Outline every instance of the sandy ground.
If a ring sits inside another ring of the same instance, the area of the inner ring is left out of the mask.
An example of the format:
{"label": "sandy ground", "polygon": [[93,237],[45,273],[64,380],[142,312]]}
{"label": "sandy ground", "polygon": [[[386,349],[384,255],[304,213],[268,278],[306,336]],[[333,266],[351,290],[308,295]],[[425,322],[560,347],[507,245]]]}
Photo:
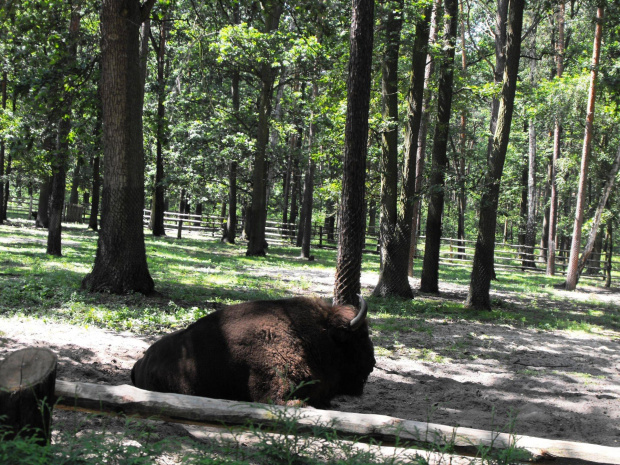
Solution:
{"label": "sandy ground", "polygon": [[[426,320],[424,329],[403,333],[396,341],[374,331],[373,338],[384,347],[361,398],[341,397],[335,399],[332,406],[336,410],[380,414],[447,425],[506,431],[511,426],[519,434],[620,447],[620,338],[618,333],[597,334],[515,328],[511,326],[460,321]],[[0,318],[0,359],[13,350],[29,346],[47,346],[59,355],[58,379],[113,384],[130,384],[130,370],[143,351],[157,338],[108,331],[93,327],[86,328],[27,319]],[[327,273],[314,276],[313,287],[299,292],[328,295],[332,292],[333,275]],[[565,296],[586,302],[596,291],[599,298],[615,304],[620,304],[620,294],[587,289]],[[443,283],[441,287],[442,297],[433,297],[440,304],[443,299],[464,301],[466,288]],[[363,275],[364,294],[368,294],[377,281],[377,275]],[[183,434],[180,427],[169,427],[165,434]],[[495,295],[501,299],[522,299],[515,295]],[[67,413],[57,412],[54,421],[66,419]],[[419,283],[412,281],[415,290]]]}

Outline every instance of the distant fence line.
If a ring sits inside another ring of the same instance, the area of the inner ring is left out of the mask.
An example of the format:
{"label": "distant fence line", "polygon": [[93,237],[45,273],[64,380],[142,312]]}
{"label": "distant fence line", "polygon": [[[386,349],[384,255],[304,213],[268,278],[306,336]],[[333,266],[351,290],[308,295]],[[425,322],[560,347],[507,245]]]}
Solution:
{"label": "distant fence line", "polygon": [[[545,272],[546,266],[542,253],[543,249],[538,246],[531,247],[498,242],[495,245],[494,263],[496,269],[509,269],[536,272]],[[214,237],[221,237],[227,218],[215,215],[197,215],[165,211],[164,216],[164,227],[169,230],[178,230],[180,220],[182,231],[195,232]],[[450,238],[441,238],[440,264],[445,265],[468,267],[472,265],[475,248],[475,241]],[[290,223],[267,221],[265,231],[267,243],[274,245],[290,245],[296,242],[298,225]],[[325,226],[313,223],[311,235],[311,246],[318,248],[337,248],[338,231],[336,226],[328,235]],[[66,204],[63,219],[67,222],[86,222],[89,214],[89,206]],[[604,253],[592,253],[586,265],[587,275],[602,276],[605,269]],[[565,274],[568,264],[569,250],[556,249],[556,274]],[[366,232],[364,253],[377,253],[379,249],[379,240],[377,232]],[[20,201],[9,201],[12,210],[30,216],[33,205],[28,199]],[[417,258],[421,258],[424,247],[425,236],[419,236]],[[143,223],[148,228],[151,218],[151,210],[144,208]],[[241,217],[237,226],[236,237],[242,237],[245,224]],[[524,254],[528,254],[535,266],[523,266]]]}

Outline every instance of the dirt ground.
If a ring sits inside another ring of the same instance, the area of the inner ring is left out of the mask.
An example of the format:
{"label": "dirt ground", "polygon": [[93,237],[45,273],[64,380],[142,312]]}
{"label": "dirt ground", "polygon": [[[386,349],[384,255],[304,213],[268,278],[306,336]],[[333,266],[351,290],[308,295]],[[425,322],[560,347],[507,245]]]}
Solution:
{"label": "dirt ground", "polygon": [[[460,321],[426,320],[429,330],[408,332],[382,350],[362,398],[342,397],[334,399],[333,410],[380,414],[447,425],[506,431],[511,423],[516,434],[574,441],[620,447],[620,338],[617,332],[605,335],[515,328],[511,326]],[[130,370],[141,354],[157,337],[136,336],[130,333],[116,333],[92,327],[84,328],[62,324],[15,318],[1,318],[0,323],[0,359],[11,351],[28,346],[50,347],[59,357],[58,379],[109,384],[130,384]],[[565,296],[586,302],[596,291],[598,299],[620,304],[620,292],[585,289]],[[327,296],[332,293],[333,275],[327,273],[314,277],[312,288],[300,292]],[[433,297],[440,304],[444,299],[463,301],[467,290],[465,286],[440,285],[441,297]],[[362,277],[364,294],[368,294],[377,281],[377,275],[366,274]],[[524,296],[503,294],[493,296],[505,300],[528,298]],[[412,356],[412,349],[424,350],[425,357]],[[182,432],[181,427],[170,427],[168,433]],[[54,415],[66,418],[67,413],[59,412]],[[452,347],[459,356],[450,357]],[[419,285],[416,280],[411,280],[415,290]]]}

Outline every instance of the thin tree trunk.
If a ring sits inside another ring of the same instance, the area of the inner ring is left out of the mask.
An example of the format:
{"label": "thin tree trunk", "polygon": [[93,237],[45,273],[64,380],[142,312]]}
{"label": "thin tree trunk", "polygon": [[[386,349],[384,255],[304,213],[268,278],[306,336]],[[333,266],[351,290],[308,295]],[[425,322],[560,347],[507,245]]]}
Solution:
{"label": "thin tree trunk", "polygon": [[[403,1],[389,2],[384,6],[387,10],[384,21],[386,35],[384,52],[381,65],[382,73],[381,85],[382,91],[382,111],[385,128],[382,133],[381,153],[381,196],[380,206],[381,210],[380,223],[381,269],[378,283],[373,292],[374,296],[384,296],[396,294],[409,298],[413,297],[405,270],[404,278],[399,272],[398,256],[401,252],[403,245],[397,231],[398,225],[398,140],[398,62],[400,43],[400,37],[403,21]],[[405,149],[408,154],[415,150],[411,143],[411,137],[407,137],[405,144],[410,147]],[[414,172],[411,179],[415,179]]]}
{"label": "thin tree trunk", "polygon": [[82,280],[82,287],[92,292],[106,291],[118,294],[132,292],[151,293],[155,287],[147,266],[143,227],[144,191],[144,159],[142,115],[145,76],[140,67],[140,25],[149,16],[154,0],[147,0],[142,6],[138,0],[103,0],[101,9],[102,65],[102,80],[101,89],[103,113],[104,180],[103,184],[101,226],[93,271]]}
{"label": "thin tree trunk", "polygon": [[[465,260],[465,216],[466,208],[465,175],[467,128],[467,111],[464,107],[461,112],[459,144],[459,154],[456,167],[458,190],[457,196],[458,216],[457,226],[458,252],[457,259]],[[467,67],[467,58],[465,36],[465,24],[463,4],[463,0],[459,2],[460,16],[461,40],[461,67],[463,75],[465,76]]]}
{"label": "thin tree trunk", "polygon": [[602,36],[603,10],[603,6],[598,6],[597,11],[595,35],[593,49],[592,64],[590,84],[588,95],[586,120],[581,163],[574,225],[573,230],[569,261],[566,279],[566,290],[575,290],[579,276],[579,253],[581,246],[581,232],[583,221],[587,183],[588,168],[591,149],[591,141],[592,137],[595,106],[596,86]]}
{"label": "thin tree trunk", "polygon": [[440,65],[440,72],[438,90],[438,112],[433,141],[429,201],[426,225],[426,233],[425,248],[420,288],[421,292],[434,293],[438,292],[440,244],[442,232],[442,217],[444,205],[445,172],[448,165],[447,148],[452,101],[455,47],[457,32],[458,0],[444,0],[444,25],[443,38],[448,42],[443,47],[445,56]]}
{"label": "thin tree trunk", "polygon": [[98,231],[98,216],[99,212],[100,190],[100,159],[99,155],[95,155],[93,163],[93,171],[92,194],[92,199],[90,216],[89,221],[89,228],[94,231]]}
{"label": "thin tree trunk", "polygon": [[[304,189],[304,196],[303,200],[305,212],[304,225],[301,246],[301,258],[309,260],[313,260],[314,256],[310,255],[310,251],[312,227],[313,197],[314,193],[314,182],[316,163],[313,156],[316,140],[317,126],[312,113],[310,119],[308,138],[308,168],[305,176]],[[316,101],[319,95],[318,85],[315,81],[312,86],[312,92],[313,100]]]}
{"label": "thin tree trunk", "polygon": [[611,285],[612,258],[613,248],[613,220],[609,219],[607,222],[606,235],[606,264],[605,268],[606,276],[605,287],[609,288]]}
{"label": "thin tree trunk", "polygon": [[508,144],[513,113],[521,45],[521,33],[525,0],[511,0],[510,4],[506,38],[506,65],[504,70],[500,102],[497,123],[492,145],[492,150],[488,159],[480,205],[479,231],[476,243],[470,283],[466,306],[470,308],[483,309],[490,309],[490,297],[489,293],[491,280],[494,276],[494,255],[495,235],[501,178]]}
{"label": "thin tree trunk", "polygon": [[620,168],[620,147],[618,148],[615,160],[607,176],[607,178],[593,219],[589,237],[579,260],[577,268],[577,282],[585,267],[589,258],[592,254],[597,236],[602,217],[603,212],[614,185],[615,178]]}
{"label": "thin tree trunk", "polygon": [[222,240],[230,244],[234,244],[235,240],[237,225],[237,212],[236,214],[237,206],[237,169],[238,165],[237,161],[231,161],[229,167],[229,178],[228,215],[226,233]]}
{"label": "thin tree trunk", "polygon": [[343,169],[341,216],[337,265],[335,277],[334,296],[334,304],[357,304],[360,291],[361,263],[364,240],[365,219],[364,214],[365,182],[372,61],[374,10],[374,0],[353,0],[350,36],[350,50],[347,86],[347,108],[345,128],[345,141]]}
{"label": "thin tree trunk", "polygon": [[[536,268],[534,253],[536,238],[536,168],[537,145],[535,119],[531,117],[528,123],[528,135],[529,143],[527,173],[527,200],[525,228],[523,246],[524,244],[522,268]],[[530,79],[533,86],[536,86],[536,60],[534,57],[536,50],[536,29],[534,29],[532,36],[531,52],[532,58],[530,61]]]}
{"label": "thin tree trunk", "polygon": [[38,204],[36,220],[36,227],[47,228],[49,224],[49,200],[52,180],[52,176],[48,176],[45,180],[41,182],[40,186]]}
{"label": "thin tree trunk", "polygon": [[[63,209],[65,201],[66,183],[66,173],[69,156],[69,137],[71,129],[71,111],[73,95],[71,90],[63,92],[62,106],[59,114],[58,129],[56,144],[56,152],[52,162],[53,177],[49,211],[49,221],[46,254],[57,256],[62,256],[62,246],[61,242]],[[61,60],[59,73],[61,77],[72,75],[75,67],[77,54],[77,44],[80,26],[80,6],[78,1],[73,4],[70,2],[71,14],[68,43],[64,58]]]}
{"label": "thin tree trunk", "polygon": [[79,203],[79,197],[78,193],[80,177],[81,167],[83,163],[82,157],[77,157],[76,164],[73,172],[72,177],[71,189],[69,199],[69,203],[74,205]]}
{"label": "thin tree trunk", "polygon": [[[260,71],[261,87],[259,101],[257,138],[254,162],[252,192],[251,217],[248,242],[246,256],[264,256],[266,243],[265,236],[265,228],[267,207],[266,194],[267,181],[266,154],[267,145],[269,141],[269,122],[272,105],[273,88],[276,70],[267,63],[263,63]],[[265,32],[269,33],[277,30],[284,5],[275,0],[263,0]]]}
{"label": "thin tree trunk", "polygon": [[[3,111],[6,110],[7,96],[7,88],[8,78],[7,73],[5,70],[2,74],[2,79],[0,82],[1,106]],[[0,138],[0,180],[2,180],[4,176],[5,172],[4,165],[5,167],[5,142],[4,138]],[[4,209],[4,181],[0,181],[0,224],[3,224],[3,222],[6,218],[6,212]],[[8,179],[6,182],[8,183]]]}
{"label": "thin tree trunk", "polygon": [[[558,192],[556,179],[557,165],[561,152],[562,125],[560,113],[555,115],[554,132],[553,153],[550,168],[550,174],[549,179],[550,191],[548,235],[547,246],[548,246],[546,275],[550,276],[555,275],[556,250],[556,241],[558,214]],[[558,79],[562,78],[564,66],[564,51],[565,41],[564,37],[565,15],[565,4],[563,0],[559,2],[558,21],[558,39],[556,45],[556,72]]]}
{"label": "thin tree trunk", "polygon": [[428,45],[429,52],[426,57],[426,65],[424,75],[424,80],[422,114],[418,136],[415,171],[415,197],[413,205],[412,216],[411,236],[408,261],[408,276],[413,277],[413,262],[417,255],[417,242],[421,213],[421,200],[424,181],[424,171],[426,146],[429,118],[429,109],[431,102],[432,94],[429,89],[431,80],[434,70],[434,60],[430,50],[431,46],[435,44],[437,40],[438,30],[438,25],[441,7],[441,0],[434,0],[430,20],[430,27]]}
{"label": "thin tree trunk", "polygon": [[152,232],[153,236],[165,236],[164,217],[164,200],[165,196],[164,175],[164,158],[163,151],[165,143],[167,130],[165,120],[165,95],[166,97],[165,80],[166,46],[167,36],[167,21],[169,10],[165,9],[160,23],[159,32],[159,41],[158,43],[153,40],[153,47],[157,52],[157,106],[156,129],[156,164],[153,203],[151,210],[152,220]]}

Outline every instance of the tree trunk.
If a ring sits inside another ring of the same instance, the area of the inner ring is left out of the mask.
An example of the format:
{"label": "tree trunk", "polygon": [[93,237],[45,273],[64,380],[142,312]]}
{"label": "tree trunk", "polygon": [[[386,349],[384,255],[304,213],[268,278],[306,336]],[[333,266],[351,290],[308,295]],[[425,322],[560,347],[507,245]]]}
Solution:
{"label": "tree trunk", "polygon": [[605,287],[610,288],[611,286],[612,257],[613,251],[613,220],[609,219],[607,222],[606,235],[606,257],[605,276],[606,274]]}
{"label": "tree trunk", "polygon": [[577,271],[577,282],[585,267],[589,258],[592,254],[597,237],[597,233],[601,222],[603,212],[614,185],[616,175],[620,169],[620,146],[613,164],[607,176],[607,177],[593,220],[589,236],[585,247],[578,262]]}
{"label": "tree trunk", "polygon": [[183,219],[186,208],[186,191],[183,187],[180,194],[179,203],[177,230],[177,239],[181,239],[182,237]]}
{"label": "tree trunk", "polygon": [[[263,63],[260,72],[261,87],[259,101],[256,149],[254,161],[251,211],[250,216],[251,218],[246,256],[264,256],[266,243],[265,236],[265,228],[267,207],[266,196],[266,177],[267,173],[266,166],[266,150],[269,140],[269,122],[272,104],[273,88],[276,70],[267,63]],[[278,29],[280,17],[283,11],[283,7],[281,3],[275,0],[263,0],[265,32],[269,33]]]}
{"label": "tree trunk", "polygon": [[83,163],[83,159],[80,157],[78,157],[76,163],[72,176],[72,181],[70,194],[69,199],[69,203],[74,205],[79,203],[79,196],[78,190],[80,181],[80,177],[81,167]]}
{"label": "tree trunk", "polygon": [[432,92],[430,90],[430,84],[434,69],[434,59],[432,54],[428,51],[437,41],[439,19],[441,8],[441,0],[434,0],[430,20],[430,27],[427,54],[425,58],[426,65],[424,75],[424,79],[422,111],[422,116],[419,129],[416,155],[414,197],[412,216],[411,235],[408,260],[408,276],[413,277],[413,262],[417,255],[417,241],[419,230],[421,211],[421,200],[424,181],[424,173],[426,144]]}
{"label": "tree trunk", "polygon": [[164,168],[163,149],[166,142],[165,101],[166,92],[165,85],[165,76],[166,44],[168,28],[168,21],[167,21],[169,10],[166,8],[160,23],[159,32],[159,42],[153,44],[154,49],[157,50],[157,107],[156,130],[156,167],[154,187],[154,193],[152,209],[152,232],[153,236],[165,236],[164,217],[164,199],[165,195],[164,176]]}
{"label": "tree trunk", "polygon": [[[7,96],[7,85],[8,79],[6,70],[2,74],[2,79],[0,82],[0,91],[1,107],[3,111],[6,110]],[[4,138],[0,138],[0,180],[3,180],[4,173],[5,157],[5,142]],[[3,224],[3,222],[6,218],[6,213],[3,207],[4,205],[4,181],[0,181],[0,224]],[[8,183],[8,179],[6,182]]]}
{"label": "tree trunk", "polygon": [[[458,251],[457,258],[462,260],[466,260],[465,251],[465,221],[466,203],[467,199],[465,189],[465,176],[467,129],[467,111],[464,107],[461,112],[459,143],[459,155],[456,164],[455,169],[457,173],[457,183],[458,187],[457,196],[458,217],[457,226]],[[463,1],[459,2],[460,16],[461,40],[461,67],[463,75],[466,76],[467,63],[467,59],[465,35],[465,23],[464,16]]]}
{"label": "tree trunk", "polygon": [[[549,179],[550,193],[547,247],[548,245],[546,274],[549,276],[555,275],[556,250],[556,241],[558,214],[558,192],[556,178],[557,164],[560,156],[561,148],[562,129],[561,116],[555,114],[553,152],[550,168]],[[563,0],[559,2],[558,21],[558,39],[556,45],[556,73],[559,80],[562,77],[564,65],[564,49],[565,41],[564,37],[565,15],[565,5]]]}
{"label": "tree trunk", "polygon": [[[400,295],[407,298],[412,298],[413,294],[408,282],[406,270],[407,261],[399,260],[404,245],[408,249],[408,241],[403,245],[398,226],[398,111],[398,62],[400,43],[400,37],[403,21],[403,1],[386,3],[387,14],[384,20],[386,34],[385,45],[381,67],[382,107],[384,129],[382,133],[381,156],[380,246],[381,256],[381,268],[379,280],[373,292],[374,296]],[[415,152],[415,146],[412,142],[413,135],[406,138],[407,153]],[[401,272],[401,263],[405,265],[404,277]],[[410,107],[416,103],[409,101]],[[415,171],[410,178],[415,179]],[[406,128],[411,129],[409,121]],[[410,81],[410,86],[416,83]],[[418,81],[423,82],[421,76]],[[413,168],[409,162],[409,169]]]}
{"label": "tree trunk", "polygon": [[95,155],[93,163],[93,171],[92,194],[92,199],[90,216],[89,221],[89,228],[94,231],[98,231],[98,216],[99,212],[100,190],[100,159],[99,155]]}
{"label": "tree trunk", "polygon": [[579,275],[579,253],[581,246],[581,233],[585,203],[585,198],[587,183],[588,168],[591,149],[591,141],[592,137],[595,106],[596,87],[602,35],[603,11],[603,6],[598,6],[597,11],[595,35],[593,49],[591,76],[587,105],[587,111],[581,163],[575,216],[568,268],[566,278],[566,290],[575,290]]}
{"label": "tree trunk", "polygon": [[[49,210],[49,222],[46,254],[57,256],[62,256],[61,236],[63,209],[65,201],[67,163],[69,158],[69,137],[71,129],[72,90],[63,92],[62,105],[59,115],[55,113],[58,130],[55,155],[52,160],[53,177]],[[65,54],[59,65],[59,73],[61,77],[71,76],[76,65],[77,46],[80,24],[80,8],[76,5],[72,5],[68,44]]]}
{"label": "tree trunk", "polygon": [[494,248],[500,185],[509,138],[514,105],[521,45],[521,35],[524,6],[525,0],[511,0],[510,4],[506,38],[506,65],[504,70],[500,102],[496,129],[493,137],[492,150],[488,159],[480,205],[479,231],[476,243],[470,283],[466,306],[470,308],[481,309],[490,309],[490,298],[489,293],[491,280],[494,276]]}
{"label": "tree trunk", "polygon": [[440,65],[440,71],[438,89],[438,112],[433,141],[432,156],[432,164],[429,191],[429,202],[426,225],[426,238],[420,289],[422,292],[437,293],[438,289],[440,246],[442,231],[442,217],[444,205],[445,172],[448,164],[447,147],[452,104],[454,61],[458,19],[458,0],[444,0],[444,26],[443,37],[446,43],[443,47],[445,56]]}
{"label": "tree trunk", "polygon": [[3,437],[3,441],[9,441],[19,434],[22,438],[24,434],[35,438],[40,445],[48,444],[51,439],[51,423],[54,401],[57,361],[56,355],[49,349],[32,347],[11,352],[0,364],[0,411],[5,418],[0,417],[0,426],[8,426],[10,430],[7,435]]}
{"label": "tree trunk", "polygon": [[[314,116],[311,112],[308,137],[308,168],[305,176],[303,201],[306,214],[304,220],[304,224],[301,248],[301,258],[311,260],[315,257],[310,255],[310,250],[312,231],[312,218],[313,206],[314,184],[314,179],[316,164],[314,157],[314,152],[316,140],[317,126],[314,120]],[[315,102],[319,95],[318,85],[315,81],[312,86],[312,97]]]}
{"label": "tree trunk", "polygon": [[154,285],[147,266],[143,227],[144,189],[144,153],[142,131],[142,114],[145,75],[140,70],[140,25],[149,14],[155,0],[148,0],[141,8],[139,0],[104,0],[101,8],[102,66],[101,90],[103,113],[104,180],[103,184],[101,226],[93,271],[82,280],[82,287],[89,291],[106,291],[118,294],[130,292],[152,293]]}
{"label": "tree trunk", "polygon": [[237,171],[238,163],[235,161],[231,161],[229,167],[229,182],[228,211],[226,234],[221,240],[230,244],[234,244],[235,240],[237,225],[237,216],[236,212],[237,208]]}
{"label": "tree trunk", "polygon": [[35,223],[36,227],[47,228],[49,224],[49,202],[51,186],[53,177],[49,176],[46,180],[42,181],[40,185],[38,204],[37,214]]}
{"label": "tree trunk", "polygon": [[350,50],[347,86],[347,108],[345,128],[345,140],[343,170],[341,216],[336,274],[335,273],[334,304],[357,304],[360,291],[361,263],[365,231],[364,203],[365,193],[365,175],[366,165],[373,42],[374,0],[353,0],[350,36]]}

